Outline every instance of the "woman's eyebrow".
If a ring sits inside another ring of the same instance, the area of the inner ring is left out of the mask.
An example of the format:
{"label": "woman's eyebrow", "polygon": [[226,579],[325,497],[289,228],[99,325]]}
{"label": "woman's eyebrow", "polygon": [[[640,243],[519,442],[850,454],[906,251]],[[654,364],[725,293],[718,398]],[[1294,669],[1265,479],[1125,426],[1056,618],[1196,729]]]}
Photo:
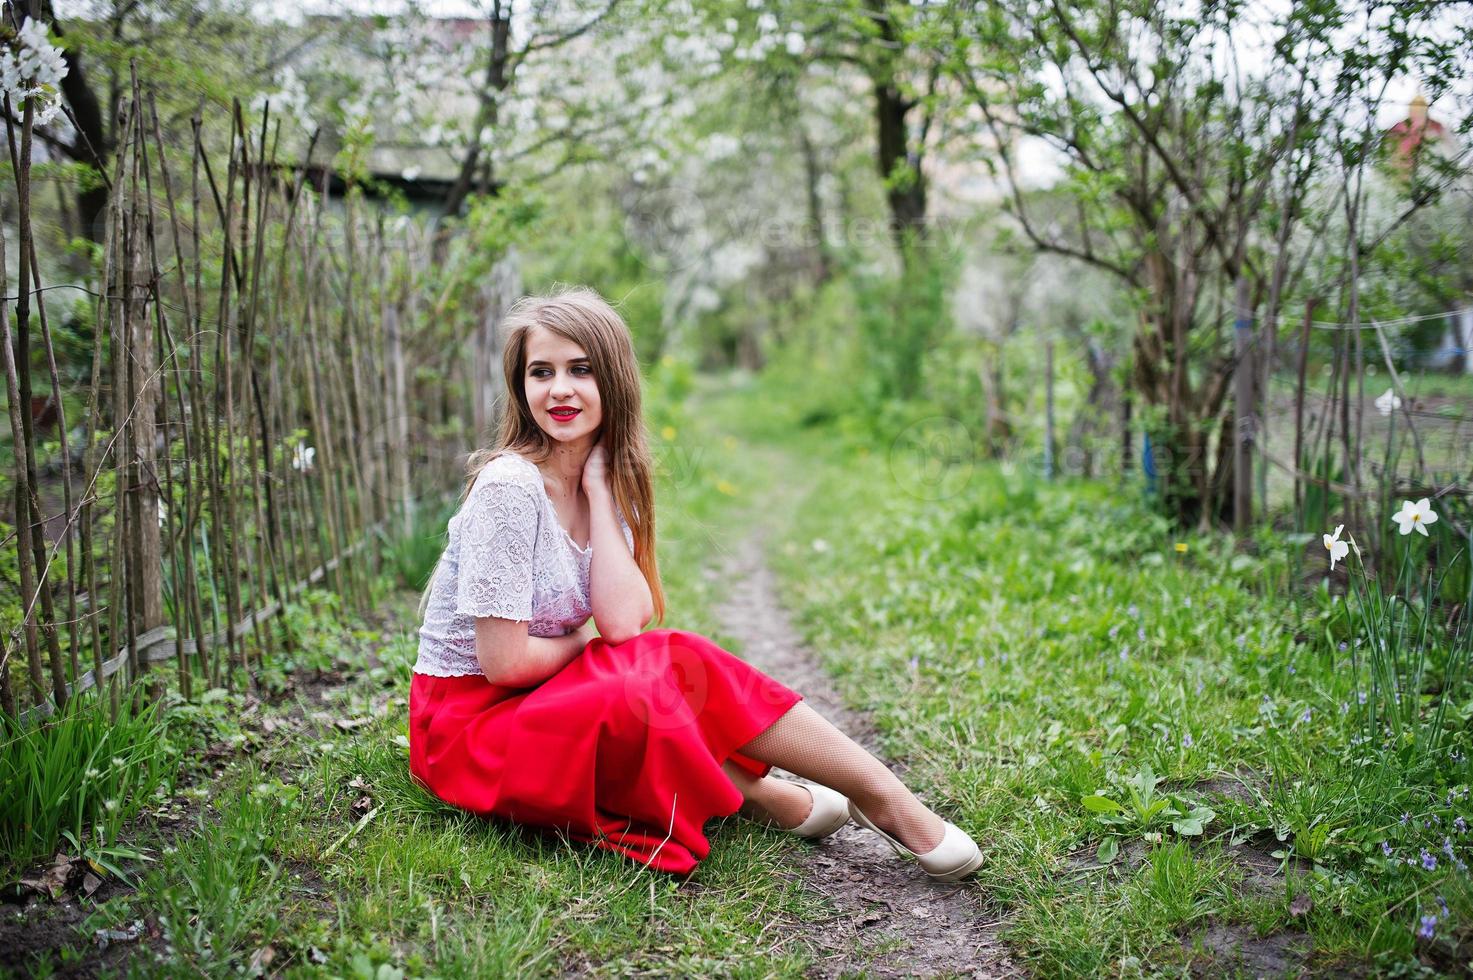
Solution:
{"label": "woman's eyebrow", "polygon": [[[570,358],[567,363],[573,364],[582,363],[588,363],[590,359],[586,356],[581,356]],[[551,366],[550,362],[542,360],[533,360],[527,366],[529,368],[540,365],[545,366]]]}

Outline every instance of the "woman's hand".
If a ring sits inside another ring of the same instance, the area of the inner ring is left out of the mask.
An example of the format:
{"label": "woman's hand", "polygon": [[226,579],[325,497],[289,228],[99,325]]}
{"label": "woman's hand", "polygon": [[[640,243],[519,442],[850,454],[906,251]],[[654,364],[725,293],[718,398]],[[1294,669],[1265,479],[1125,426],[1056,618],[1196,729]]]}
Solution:
{"label": "woman's hand", "polygon": [[609,465],[609,457],[601,436],[591,450],[584,464],[581,477],[581,484],[584,494],[591,497],[599,493],[606,493],[610,489],[608,469]]}

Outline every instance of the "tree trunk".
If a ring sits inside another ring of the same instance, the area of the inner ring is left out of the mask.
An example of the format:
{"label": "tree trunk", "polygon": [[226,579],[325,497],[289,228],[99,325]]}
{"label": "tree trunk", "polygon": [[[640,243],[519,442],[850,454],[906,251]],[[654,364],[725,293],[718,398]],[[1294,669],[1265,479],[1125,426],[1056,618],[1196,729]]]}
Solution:
{"label": "tree trunk", "polygon": [[492,7],[490,22],[492,41],[485,85],[481,93],[475,128],[455,182],[447,194],[443,207],[444,213],[449,216],[458,215],[479,176],[484,187],[494,189],[490,161],[482,159],[481,133],[488,127],[494,127],[498,120],[498,98],[508,85],[507,67],[510,48],[511,10],[497,0]]}

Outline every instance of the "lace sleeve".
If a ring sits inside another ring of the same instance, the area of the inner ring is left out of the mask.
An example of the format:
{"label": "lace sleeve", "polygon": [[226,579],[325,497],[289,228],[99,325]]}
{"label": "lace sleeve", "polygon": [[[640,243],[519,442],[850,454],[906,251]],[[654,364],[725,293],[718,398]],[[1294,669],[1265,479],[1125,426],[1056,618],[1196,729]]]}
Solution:
{"label": "lace sleeve", "polygon": [[474,488],[462,512],[459,525],[460,549],[455,603],[457,613],[479,617],[491,616],[521,621],[531,621],[533,611],[534,548],[537,532],[538,510],[535,499],[527,488],[511,482],[491,479]]}

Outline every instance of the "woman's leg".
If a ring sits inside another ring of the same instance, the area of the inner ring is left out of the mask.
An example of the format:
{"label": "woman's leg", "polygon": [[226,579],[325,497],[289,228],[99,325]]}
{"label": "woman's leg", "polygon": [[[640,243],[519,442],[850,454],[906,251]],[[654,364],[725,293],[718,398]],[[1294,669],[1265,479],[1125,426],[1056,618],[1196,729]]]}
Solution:
{"label": "woman's leg", "polygon": [[745,755],[829,787],[848,796],[868,818],[915,853],[923,854],[937,847],[946,832],[942,819],[923,805],[886,766],[817,713],[805,702],[800,701],[767,729],[739,750]]}
{"label": "woman's leg", "polygon": [[813,796],[800,784],[771,777],[757,777],[746,769],[729,761],[722,764],[724,770],[744,796],[744,802],[738,813],[745,818],[760,822],[771,821],[781,827],[790,829],[799,825],[811,814],[813,803]]}

